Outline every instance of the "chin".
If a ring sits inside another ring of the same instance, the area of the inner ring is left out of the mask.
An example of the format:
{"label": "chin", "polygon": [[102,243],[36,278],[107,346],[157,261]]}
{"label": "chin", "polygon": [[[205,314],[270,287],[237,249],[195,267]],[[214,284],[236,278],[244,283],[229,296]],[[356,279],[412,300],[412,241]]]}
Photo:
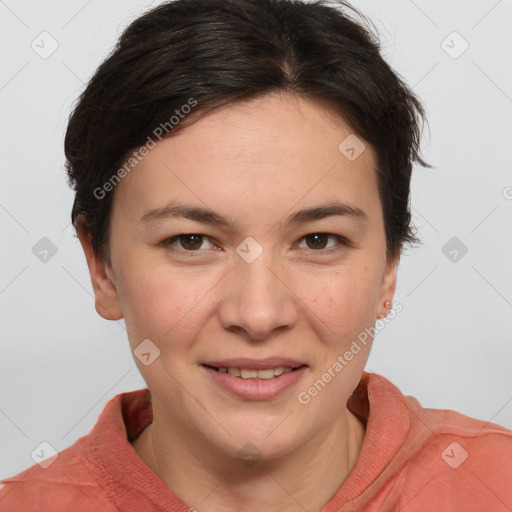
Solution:
{"label": "chin", "polygon": [[234,458],[243,460],[266,460],[271,461],[285,456],[294,451],[304,437],[304,430],[296,424],[292,430],[285,420],[286,413],[278,418],[257,418],[251,415],[251,418],[234,422],[225,421],[223,427],[227,430],[220,429],[221,439],[211,437],[211,431],[205,433],[208,437],[210,442],[219,450]]}

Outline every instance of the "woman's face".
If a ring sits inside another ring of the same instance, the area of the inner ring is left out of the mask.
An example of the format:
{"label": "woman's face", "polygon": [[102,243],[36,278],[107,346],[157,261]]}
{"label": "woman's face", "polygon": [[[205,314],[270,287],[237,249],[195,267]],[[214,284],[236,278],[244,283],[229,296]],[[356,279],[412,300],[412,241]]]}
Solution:
{"label": "woman's face", "polygon": [[[111,222],[111,267],[95,287],[97,312],[109,319],[124,317],[135,361],[152,394],[155,421],[234,457],[250,442],[264,459],[284,456],[334,423],[346,412],[346,402],[360,379],[372,342],[352,344],[365,329],[373,326],[385,300],[392,300],[396,276],[396,262],[386,262],[385,231],[376,178],[374,153],[367,143],[365,149],[343,120],[316,104],[292,95],[268,96],[225,108],[191,125],[176,135],[160,141],[116,187]],[[101,264],[94,267],[89,264],[94,284],[102,278]]]}

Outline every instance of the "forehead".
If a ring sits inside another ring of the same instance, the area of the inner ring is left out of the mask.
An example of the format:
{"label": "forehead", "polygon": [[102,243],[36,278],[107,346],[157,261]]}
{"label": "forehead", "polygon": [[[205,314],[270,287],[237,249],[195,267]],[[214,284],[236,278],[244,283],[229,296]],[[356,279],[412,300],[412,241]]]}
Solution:
{"label": "forehead", "polygon": [[161,140],[120,184],[116,203],[129,203],[140,218],[148,209],[162,207],[170,201],[185,196],[198,204],[238,209],[239,213],[256,213],[251,208],[257,206],[267,211],[288,208],[301,201],[303,207],[309,201],[345,200],[349,203],[358,202],[357,207],[364,208],[375,201],[377,192],[374,154],[372,149],[355,135],[343,118],[318,103],[294,95],[281,94],[265,96],[245,102],[230,105],[208,115],[174,135]]}

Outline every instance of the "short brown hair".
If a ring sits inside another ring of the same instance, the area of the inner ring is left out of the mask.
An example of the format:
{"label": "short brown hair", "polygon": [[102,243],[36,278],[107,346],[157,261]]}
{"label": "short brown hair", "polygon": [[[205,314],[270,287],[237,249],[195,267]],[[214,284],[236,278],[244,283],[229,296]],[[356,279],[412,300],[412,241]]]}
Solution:
{"label": "short brown hair", "polygon": [[94,191],[108,182],[122,166],[130,152],[146,143],[156,127],[169,122],[169,118],[193,97],[198,107],[165,134],[171,136],[212,110],[272,92],[291,92],[327,105],[350,125],[352,130],[372,146],[377,156],[378,187],[383,210],[388,258],[399,256],[404,243],[418,242],[412,230],[409,202],[411,173],[414,162],[429,167],[419,155],[421,121],[425,121],[424,109],[418,99],[381,56],[379,42],[369,27],[371,23],[344,0],[307,2],[295,0],[175,0],[164,3],[142,15],[126,28],[111,53],[99,67],[80,96],[70,117],[65,138],[66,169],[70,186],[76,191],[71,218],[76,229],[78,221],[90,234],[94,251],[110,263],[109,230],[113,191],[100,198]]}

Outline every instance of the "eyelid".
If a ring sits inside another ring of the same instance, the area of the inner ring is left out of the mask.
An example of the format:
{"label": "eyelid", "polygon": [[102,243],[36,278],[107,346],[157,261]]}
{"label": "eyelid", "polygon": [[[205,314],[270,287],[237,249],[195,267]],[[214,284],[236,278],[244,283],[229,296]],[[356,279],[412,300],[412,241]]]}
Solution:
{"label": "eyelid", "polygon": [[338,250],[343,247],[354,247],[354,245],[346,238],[340,235],[337,235],[333,233],[323,232],[312,232],[300,238],[299,241],[300,242],[313,235],[321,235],[336,239],[339,243],[334,246],[322,249],[313,249],[305,248],[307,252],[322,254],[326,254]]}
{"label": "eyelid", "polygon": [[[216,245],[209,236],[194,232],[188,233],[183,233],[164,239],[159,245],[165,249],[167,249],[173,252],[190,255],[194,255],[196,253],[200,254],[208,250],[212,250],[211,248],[205,249],[193,250],[189,250],[173,245],[174,242],[179,241],[180,238],[192,235],[199,236],[202,238],[202,242],[208,241],[211,244],[215,246]],[[218,248],[214,248],[213,250],[218,250]]]}

